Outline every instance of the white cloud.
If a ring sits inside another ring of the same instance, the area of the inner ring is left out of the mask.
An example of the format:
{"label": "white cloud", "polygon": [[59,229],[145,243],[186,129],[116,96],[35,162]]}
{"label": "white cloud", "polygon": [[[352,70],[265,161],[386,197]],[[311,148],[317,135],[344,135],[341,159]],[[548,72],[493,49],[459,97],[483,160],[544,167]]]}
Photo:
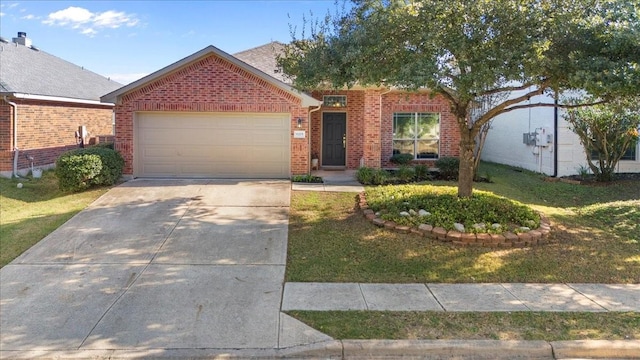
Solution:
{"label": "white cloud", "polygon": [[6,16],[5,15],[5,13],[4,12],[0,12],[0,17]]}
{"label": "white cloud", "polygon": [[127,74],[115,74],[107,75],[110,79],[117,82],[125,85],[135,81],[143,77],[148,75],[148,73],[131,73]]}
{"label": "white cloud", "polygon": [[124,12],[110,10],[103,12],[92,12],[84,8],[71,6],[65,9],[50,13],[47,18],[43,23],[47,25],[69,27],[73,29],[79,29],[81,33],[89,36],[93,36],[98,33],[98,29],[108,28],[115,29],[124,26],[131,27],[137,25],[139,21],[134,14],[128,14]]}
{"label": "white cloud", "polygon": [[41,18],[32,14],[27,14],[29,15],[26,15],[20,18],[26,20],[32,20]]}

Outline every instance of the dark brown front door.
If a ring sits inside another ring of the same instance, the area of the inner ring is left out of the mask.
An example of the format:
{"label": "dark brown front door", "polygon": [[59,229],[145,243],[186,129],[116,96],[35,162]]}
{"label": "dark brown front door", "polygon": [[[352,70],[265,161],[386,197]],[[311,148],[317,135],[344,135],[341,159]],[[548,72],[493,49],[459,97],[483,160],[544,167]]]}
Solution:
{"label": "dark brown front door", "polygon": [[346,142],[346,113],[323,113],[322,152],[322,166],[345,166]]}

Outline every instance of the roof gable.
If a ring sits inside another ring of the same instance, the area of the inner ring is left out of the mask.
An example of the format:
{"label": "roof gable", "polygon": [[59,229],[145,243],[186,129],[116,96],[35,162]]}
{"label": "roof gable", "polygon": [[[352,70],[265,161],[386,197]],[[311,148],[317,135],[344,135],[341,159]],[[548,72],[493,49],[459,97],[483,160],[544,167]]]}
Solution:
{"label": "roof gable", "polygon": [[121,84],[43,51],[15,43],[2,43],[0,49],[0,93],[9,94],[15,93],[76,99],[99,101],[101,96],[122,86]]}
{"label": "roof gable", "polygon": [[151,84],[170,74],[190,65],[204,58],[214,55],[257,77],[261,80],[301,100],[302,107],[314,106],[318,106],[321,102],[308,95],[297,90],[279,80],[248,64],[211,45],[189,56],[132,83],[101,97],[101,100],[107,102],[118,102],[126,95]]}

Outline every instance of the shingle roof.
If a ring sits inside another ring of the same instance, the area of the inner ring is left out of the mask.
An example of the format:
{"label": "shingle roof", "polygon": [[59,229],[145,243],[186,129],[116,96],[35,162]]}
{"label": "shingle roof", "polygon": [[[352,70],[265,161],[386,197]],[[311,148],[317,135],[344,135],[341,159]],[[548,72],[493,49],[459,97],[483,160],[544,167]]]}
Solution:
{"label": "shingle roof", "polygon": [[76,99],[99,101],[101,96],[123,86],[116,82],[43,51],[38,51],[26,46],[9,42],[11,43],[0,43],[0,93],[18,93],[34,95],[62,97]]}
{"label": "shingle roof", "polygon": [[289,78],[285,77],[283,73],[278,70],[276,57],[284,51],[284,44],[275,41],[270,43],[236,53],[233,56],[259,70],[287,84],[291,84],[291,80]]}

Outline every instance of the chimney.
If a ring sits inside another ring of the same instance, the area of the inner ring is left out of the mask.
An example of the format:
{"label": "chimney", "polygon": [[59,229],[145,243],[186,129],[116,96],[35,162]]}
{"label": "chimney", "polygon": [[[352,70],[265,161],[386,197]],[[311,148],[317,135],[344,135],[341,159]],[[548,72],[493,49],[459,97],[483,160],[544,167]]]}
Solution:
{"label": "chimney", "polygon": [[18,32],[17,37],[13,38],[12,41],[17,44],[23,45],[27,47],[30,47],[32,44],[32,40],[28,38],[26,32]]}

